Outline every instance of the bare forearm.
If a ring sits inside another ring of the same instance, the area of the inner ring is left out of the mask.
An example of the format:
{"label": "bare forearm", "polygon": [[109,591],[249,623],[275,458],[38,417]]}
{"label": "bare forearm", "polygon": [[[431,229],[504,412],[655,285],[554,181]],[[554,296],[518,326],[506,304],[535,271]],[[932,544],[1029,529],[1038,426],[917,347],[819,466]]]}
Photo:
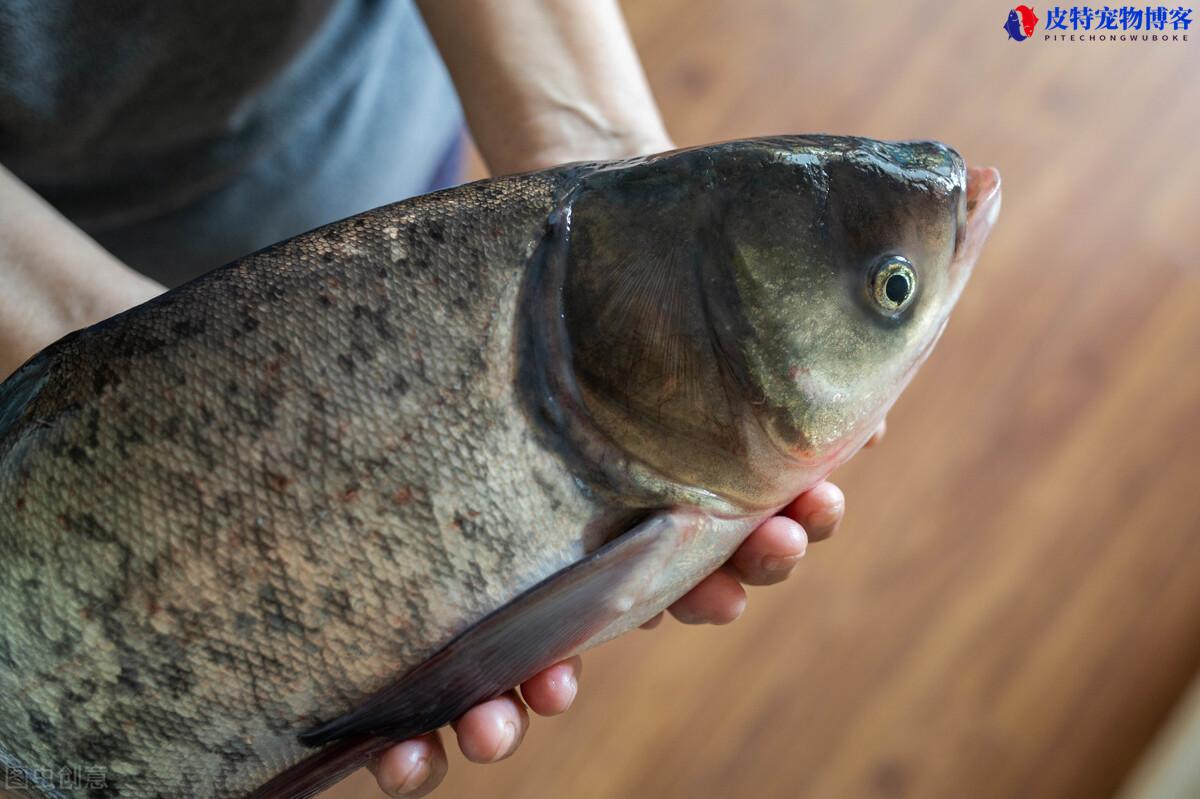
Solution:
{"label": "bare forearm", "polygon": [[494,175],[539,168],[572,160],[618,158],[672,147],[615,0],[418,0],[422,13],[452,75],[476,143]]}
{"label": "bare forearm", "polygon": [[62,335],[105,318],[140,303],[162,291],[162,287],[123,265],[0,165],[0,287],[0,379],[12,372],[27,358]]}

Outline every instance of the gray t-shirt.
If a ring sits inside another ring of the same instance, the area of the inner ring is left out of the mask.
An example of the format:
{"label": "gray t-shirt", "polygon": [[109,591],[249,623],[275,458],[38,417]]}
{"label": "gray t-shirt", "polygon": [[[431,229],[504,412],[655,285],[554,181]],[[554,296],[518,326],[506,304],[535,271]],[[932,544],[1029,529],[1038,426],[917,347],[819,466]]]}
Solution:
{"label": "gray t-shirt", "polygon": [[434,188],[456,150],[462,118],[448,76],[411,0],[107,0],[0,0],[0,161],[123,261],[171,286],[246,253],[327,222]]}

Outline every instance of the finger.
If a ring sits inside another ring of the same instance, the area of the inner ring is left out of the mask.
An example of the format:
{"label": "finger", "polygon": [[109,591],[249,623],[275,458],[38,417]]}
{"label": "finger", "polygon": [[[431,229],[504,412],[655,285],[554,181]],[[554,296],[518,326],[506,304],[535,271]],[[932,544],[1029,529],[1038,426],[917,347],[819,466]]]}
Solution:
{"label": "finger", "polygon": [[822,482],[796,499],[782,513],[796,521],[806,530],[809,543],[824,540],[832,535],[843,518],[845,507],[845,497],[838,487],[828,482]]}
{"label": "finger", "polygon": [[770,585],[781,581],[786,578],[805,553],[808,539],[804,528],[793,519],[783,516],[777,516],[769,519],[752,532],[730,559],[730,565],[742,582],[751,585]]}
{"label": "finger", "polygon": [[746,595],[741,583],[727,570],[722,568],[707,577],[668,609],[680,621],[687,624],[710,623],[720,625],[732,622],[744,611],[746,604]]}
{"label": "finger", "polygon": [[424,796],[437,788],[447,773],[448,765],[446,754],[439,733],[435,731],[403,742],[387,750],[378,758],[368,763],[368,768],[377,780],[380,790],[389,796],[410,798]]}
{"label": "finger", "polygon": [[501,696],[476,706],[465,714],[452,725],[456,733],[460,749],[469,760],[479,763],[491,763],[505,758],[516,750],[526,731],[529,719],[527,709],[513,690]]}
{"label": "finger", "polygon": [[866,443],[865,447],[871,447],[876,445],[886,436],[887,424],[886,420],[882,420],[870,438]]}
{"label": "finger", "polygon": [[552,716],[565,712],[570,706],[578,692],[578,679],[582,669],[582,659],[578,655],[544,670],[521,685],[521,695],[530,709],[542,716]]}
{"label": "finger", "polygon": [[661,612],[656,615],[639,626],[641,629],[648,630],[652,630],[659,626],[663,620],[665,614]]}

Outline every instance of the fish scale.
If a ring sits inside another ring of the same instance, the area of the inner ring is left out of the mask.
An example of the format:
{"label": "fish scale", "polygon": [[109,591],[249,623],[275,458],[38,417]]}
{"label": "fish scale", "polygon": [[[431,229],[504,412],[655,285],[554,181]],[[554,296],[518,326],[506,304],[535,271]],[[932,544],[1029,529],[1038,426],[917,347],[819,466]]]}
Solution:
{"label": "fish scale", "polygon": [[[70,752],[73,761],[103,764],[121,796],[186,795],[190,786],[209,785],[216,794],[287,766],[302,756],[294,722],[309,724],[362,696],[338,686],[375,686],[421,661],[444,642],[436,633],[460,627],[582,554],[573,529],[552,524],[555,511],[539,484],[521,480],[520,457],[530,451],[528,426],[509,393],[489,388],[495,380],[476,343],[485,336],[504,349],[498,317],[511,313],[525,251],[538,232],[527,223],[549,213],[549,185],[527,181],[466,189],[427,212],[420,201],[253,257],[222,282],[202,279],[120,325],[84,332],[56,349],[55,363],[72,363],[38,402],[88,402],[89,412],[60,411],[17,465],[7,452],[0,493],[23,498],[23,510],[11,522],[42,533],[0,564],[0,585],[23,588],[0,612],[18,661],[0,674],[0,697],[29,696],[54,734],[39,737],[20,713],[0,716],[0,741],[26,741],[25,762],[57,763]],[[409,237],[402,282],[393,282],[388,227]],[[479,213],[493,213],[508,235],[464,243]],[[70,658],[36,661],[37,640],[59,640],[69,635]],[[335,312],[345,306],[370,308],[390,329],[387,339],[361,314]],[[471,526],[513,530],[519,541],[467,534]],[[409,587],[418,579],[438,585],[436,607]],[[399,526],[429,532],[391,545]],[[76,702],[70,695],[87,677],[96,691]],[[326,598],[339,590],[354,597],[353,611]],[[565,493],[554,502],[586,514],[579,500]],[[103,373],[122,375],[85,400]],[[141,461],[136,491],[122,466]],[[185,391],[196,398],[190,407],[171,402]],[[327,314],[279,313],[325,307]],[[62,563],[54,574],[39,568],[45,562]],[[335,358],[316,357],[331,342]]]}
{"label": "fish scale", "polygon": [[[887,144],[837,137],[781,137],[722,144],[625,162],[577,165],[485,181],[371,211],[268,248],[48,347],[0,386],[0,704],[0,763],[34,781],[41,769],[101,767],[103,784],[68,789],[46,782],[28,792],[48,796],[308,796],[396,739],[434,728],[559,659],[633,627],[661,610],[725,560],[752,528],[859,448],[939,334],[979,246],[957,241],[966,178],[958,155],[936,143]],[[924,291],[909,314],[882,320],[846,289],[901,244],[923,267]],[[839,219],[864,218],[856,200],[870,189],[879,229],[831,230]],[[843,204],[819,219],[786,219],[818,194]]]}

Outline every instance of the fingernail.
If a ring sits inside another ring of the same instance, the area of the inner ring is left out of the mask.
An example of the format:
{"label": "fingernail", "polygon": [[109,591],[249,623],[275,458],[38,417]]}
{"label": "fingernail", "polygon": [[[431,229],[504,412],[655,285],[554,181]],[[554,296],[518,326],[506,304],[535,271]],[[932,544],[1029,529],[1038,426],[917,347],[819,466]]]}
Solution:
{"label": "fingernail", "polygon": [[777,574],[791,570],[804,555],[804,551],[796,555],[783,557],[779,556],[764,556],[761,563],[762,569],[767,572]]}
{"label": "fingernail", "polygon": [[810,538],[815,539],[820,539],[830,536],[840,522],[840,512],[833,512],[821,513],[812,517],[809,524],[810,528]]}
{"label": "fingernail", "polygon": [[748,600],[746,596],[742,595],[738,600],[731,605],[730,612],[727,617],[721,617],[717,619],[710,620],[710,624],[721,625],[731,623],[739,618],[744,612],[747,606]]}
{"label": "fingernail", "polygon": [[389,792],[394,796],[400,797],[421,787],[429,777],[431,770],[431,765],[429,757],[422,757],[415,762],[399,785]]}
{"label": "fingernail", "polygon": [[836,497],[827,497],[824,503],[825,507],[818,512],[813,514],[807,521],[808,535],[809,540],[819,540],[829,536],[833,532],[840,522],[844,513],[844,499],[838,491]]}
{"label": "fingernail", "polygon": [[683,624],[692,625],[706,624],[708,620],[704,617],[689,611],[672,610],[673,615],[675,616],[676,620]]}
{"label": "fingernail", "polygon": [[578,691],[578,680],[575,674],[572,672],[566,677],[566,684],[569,694],[568,704],[574,701]]}
{"label": "fingernail", "polygon": [[501,741],[493,757],[493,760],[498,760],[511,754],[516,745],[516,725],[511,721],[507,721],[504,726],[504,730]]}

